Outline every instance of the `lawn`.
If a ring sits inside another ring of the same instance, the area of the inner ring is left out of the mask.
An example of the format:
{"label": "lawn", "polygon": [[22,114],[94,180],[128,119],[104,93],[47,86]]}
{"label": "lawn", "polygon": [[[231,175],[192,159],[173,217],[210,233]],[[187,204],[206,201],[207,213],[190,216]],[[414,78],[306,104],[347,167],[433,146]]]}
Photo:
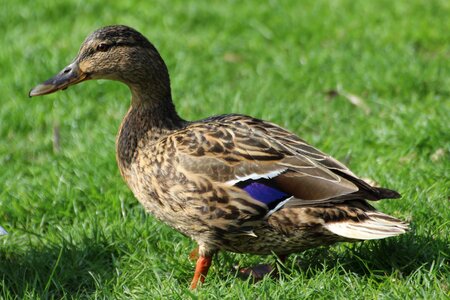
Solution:
{"label": "lawn", "polygon": [[[1,0],[0,20],[2,45],[0,49],[1,80],[0,133],[0,223],[10,234],[0,237],[0,298],[11,299],[61,298],[282,299],[325,298],[376,299],[449,298],[450,292],[450,2],[446,1],[251,1],[214,1],[208,4],[197,1],[88,1]],[[107,24],[126,24],[139,30],[153,42],[167,63],[171,76],[174,101],[181,116],[193,120],[216,114],[239,112],[278,123],[345,163],[358,175],[400,192],[403,199],[375,203],[378,209],[411,222],[411,232],[397,238],[316,249],[290,256],[278,279],[267,278],[256,284],[238,279],[233,271],[235,265],[245,266],[271,261],[275,258],[221,253],[216,257],[205,284],[195,292],[187,289],[195,265],[187,257],[195,246],[193,242],[145,213],[121,178],[115,160],[115,134],[129,104],[130,93],[126,87],[116,82],[92,81],[46,97],[27,98],[29,89],[57,72],[74,58],[82,41],[93,30]]]}

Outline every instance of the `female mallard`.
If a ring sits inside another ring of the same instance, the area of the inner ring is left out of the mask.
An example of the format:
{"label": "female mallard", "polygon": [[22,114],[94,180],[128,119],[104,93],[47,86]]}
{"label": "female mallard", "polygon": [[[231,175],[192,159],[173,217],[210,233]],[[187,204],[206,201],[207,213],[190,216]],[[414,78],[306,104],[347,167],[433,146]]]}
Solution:
{"label": "female mallard", "polygon": [[166,65],[153,45],[140,33],[128,26],[108,26],[95,31],[84,41],[75,60],[54,77],[30,90],[29,96],[49,94],[86,80],[95,79],[119,80],[129,86],[132,95],[130,107],[120,127],[116,144],[118,165],[124,179],[142,205],[157,218],[195,240],[199,246],[199,256],[191,286],[195,288],[199,280],[203,282],[214,254],[220,250],[242,253],[265,254],[275,253],[282,256],[310,248],[337,242],[376,239],[394,236],[404,233],[408,227],[404,222],[377,211],[365,201],[401,197],[397,192],[383,188],[373,187],[359,178],[340,162],[309,145],[294,134],[274,124],[247,116],[234,114],[217,116],[194,122],[185,121],[179,117],[172,102],[169,77]]}

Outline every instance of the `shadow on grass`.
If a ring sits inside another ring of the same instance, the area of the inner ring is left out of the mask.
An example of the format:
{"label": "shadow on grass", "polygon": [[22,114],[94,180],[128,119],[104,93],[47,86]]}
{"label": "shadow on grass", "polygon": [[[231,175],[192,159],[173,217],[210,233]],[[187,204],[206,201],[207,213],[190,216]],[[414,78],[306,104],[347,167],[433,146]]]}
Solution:
{"label": "shadow on grass", "polygon": [[[343,243],[328,247],[322,247],[308,250],[302,253],[292,255],[282,268],[284,270],[281,274],[289,274],[293,271],[297,271],[305,274],[309,278],[317,276],[317,272],[330,271],[339,267],[339,272],[346,273],[353,273],[363,276],[369,276],[373,279],[378,279],[383,280],[383,277],[395,274],[400,277],[406,277],[412,274],[421,268],[430,269],[444,265],[450,268],[447,261],[450,259],[450,242],[429,236],[417,236],[412,232],[400,237],[354,243]],[[231,270],[236,263],[232,256],[225,254],[222,261],[226,265],[225,268]],[[342,251],[343,246],[347,249]]]}
{"label": "shadow on grass", "polygon": [[363,242],[352,244],[347,244],[348,249],[338,252],[328,248],[321,248],[305,252],[297,256],[294,262],[294,267],[310,276],[314,276],[315,270],[330,270],[339,265],[344,272],[349,272],[358,274],[364,276],[373,276],[375,275],[386,276],[393,274],[397,274],[401,277],[409,276],[421,268],[429,269],[435,266],[440,266],[448,260],[450,255],[450,247],[449,242],[440,239],[427,236],[418,236],[411,233],[400,237],[375,241]]}
{"label": "shadow on grass", "polygon": [[49,243],[41,240],[33,241],[33,247],[20,247],[22,243],[15,243],[0,252],[0,295],[22,299],[26,296],[58,299],[67,296],[81,295],[88,296],[97,290],[99,284],[113,280],[115,274],[114,269],[115,257],[119,256],[118,247],[107,240],[96,237],[83,237],[81,241],[73,242],[64,238],[60,243],[55,242]]}
{"label": "shadow on grass", "polygon": [[[115,282],[117,275],[116,269],[120,269],[119,259],[126,253],[127,243],[120,245],[114,242],[115,238],[95,235],[86,235],[75,242],[69,238],[63,238],[59,241],[49,242],[39,238],[34,241],[20,241],[6,247],[0,251],[0,297],[12,296],[20,299],[29,296],[38,296],[42,298],[62,298],[66,296],[88,296],[99,292],[110,293],[103,288],[109,283]],[[450,247],[448,242],[431,236],[420,236],[410,233],[401,237],[353,244],[344,244],[339,248],[321,248],[309,250],[291,257],[286,264],[285,274],[296,270],[311,278],[316,276],[317,272],[338,268],[344,273],[353,273],[381,280],[385,276],[396,274],[402,278],[410,275],[420,268],[430,269],[433,265],[440,266],[444,261],[449,259]],[[236,262],[234,255],[222,254],[220,259],[223,265],[217,270],[224,272],[231,269]],[[34,247],[26,247],[25,244],[32,244]],[[342,251],[342,247],[349,248]]]}

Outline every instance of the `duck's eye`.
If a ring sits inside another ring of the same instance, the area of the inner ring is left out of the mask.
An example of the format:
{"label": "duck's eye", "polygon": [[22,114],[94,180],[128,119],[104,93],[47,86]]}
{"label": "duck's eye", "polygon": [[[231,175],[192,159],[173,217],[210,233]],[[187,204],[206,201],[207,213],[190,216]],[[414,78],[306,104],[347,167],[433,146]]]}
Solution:
{"label": "duck's eye", "polygon": [[101,43],[97,46],[96,50],[99,51],[104,52],[108,50],[111,46],[111,45],[105,43]]}

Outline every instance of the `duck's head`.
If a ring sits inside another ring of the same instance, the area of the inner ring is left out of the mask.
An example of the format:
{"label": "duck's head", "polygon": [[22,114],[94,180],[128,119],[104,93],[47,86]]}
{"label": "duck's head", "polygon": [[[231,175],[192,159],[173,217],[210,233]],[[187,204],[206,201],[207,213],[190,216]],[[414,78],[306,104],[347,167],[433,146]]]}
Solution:
{"label": "duck's head", "polygon": [[170,87],[169,78],[166,66],[156,49],[144,36],[132,28],[121,25],[114,25],[98,29],[86,38],[82,45],[76,58],[58,74],[33,88],[29,93],[29,97],[49,94],[87,80],[94,79],[106,79],[122,81],[130,87],[134,96],[142,97],[144,93],[151,94],[155,97],[165,97],[170,96]]}

